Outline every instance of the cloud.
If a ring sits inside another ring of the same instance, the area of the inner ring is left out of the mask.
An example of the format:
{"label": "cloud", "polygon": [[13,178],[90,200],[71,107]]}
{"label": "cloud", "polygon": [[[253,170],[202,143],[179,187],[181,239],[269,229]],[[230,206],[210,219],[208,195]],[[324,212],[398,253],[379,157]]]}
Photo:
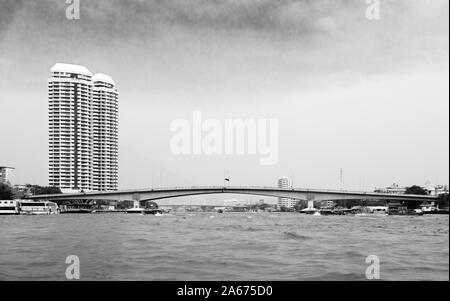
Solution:
{"label": "cloud", "polygon": [[[448,27],[443,24],[448,21],[448,1],[442,0],[382,0],[382,20],[375,25],[364,18],[367,5],[365,0],[188,0],[147,1],[143,0],[81,0],[81,20],[75,22],[76,26],[64,18],[64,13],[67,6],[63,0],[20,1],[14,0],[1,0],[0,5],[0,32],[8,29],[13,21],[17,11],[23,8],[24,14],[14,23],[18,25],[22,23],[49,25],[48,31],[57,34],[71,33],[98,36],[102,35],[117,38],[129,37],[152,38],[159,30],[169,31],[175,28],[193,32],[204,30],[226,33],[247,32],[261,33],[280,38],[296,39],[306,35],[319,35],[342,38],[343,35],[366,34],[383,31],[387,35],[394,35],[398,33],[414,35],[414,30],[421,30],[433,35],[448,32]],[[35,26],[35,30],[43,29]]]}
{"label": "cloud", "polygon": [[[89,48],[91,54],[102,53],[116,57],[120,53],[132,53],[136,58],[142,57],[141,64],[156,58],[169,65],[176,61],[182,64],[190,60],[213,59],[212,52],[223,62],[239,64],[248,69],[256,69],[263,75],[271,72],[253,65],[258,63],[282,72],[302,72],[306,76],[335,73],[371,74],[413,68],[417,64],[440,65],[448,63],[448,0],[381,0],[381,21],[370,21],[365,18],[366,0],[170,0],[160,1],[128,0],[81,0],[81,19],[73,21],[65,19],[65,0],[22,1],[0,0],[0,51],[14,55],[23,49],[44,52],[51,51],[56,58],[63,57],[60,53],[72,54],[73,58]],[[5,37],[7,32],[11,33],[8,42],[2,43],[1,36]]]}
{"label": "cloud", "polygon": [[22,0],[0,0],[0,44],[2,40],[2,39],[11,25],[16,14],[24,5],[24,1]]}

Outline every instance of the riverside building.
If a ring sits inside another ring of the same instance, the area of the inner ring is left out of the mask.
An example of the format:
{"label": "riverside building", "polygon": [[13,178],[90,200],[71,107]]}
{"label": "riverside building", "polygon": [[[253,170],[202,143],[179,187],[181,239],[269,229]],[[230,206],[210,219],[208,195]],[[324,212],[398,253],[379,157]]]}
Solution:
{"label": "riverside building", "polygon": [[117,172],[118,166],[117,155],[118,151],[117,126],[117,110],[118,95],[114,83],[110,77],[102,74],[94,75],[85,67],[77,65],[57,63],[51,68],[48,82],[49,118],[49,185],[60,188],[64,192],[112,190],[117,190]]}
{"label": "riverside building", "polygon": [[[286,198],[278,198],[278,206],[281,207],[292,208],[295,206],[296,202],[297,201],[292,199]],[[278,179],[278,188],[285,189],[291,188],[290,179],[287,177],[283,177]]]}

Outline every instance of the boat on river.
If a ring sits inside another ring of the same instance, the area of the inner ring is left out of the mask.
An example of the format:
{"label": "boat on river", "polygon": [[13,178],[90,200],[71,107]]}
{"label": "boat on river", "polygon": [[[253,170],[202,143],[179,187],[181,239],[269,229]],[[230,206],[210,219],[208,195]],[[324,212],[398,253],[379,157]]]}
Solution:
{"label": "boat on river", "polygon": [[143,212],[143,214],[148,215],[148,214],[157,216],[161,216],[163,215],[163,211],[160,209],[144,209]]}
{"label": "boat on river", "polygon": [[20,210],[20,214],[25,215],[47,215],[56,214],[60,213],[59,207],[56,203],[47,201],[19,201]]}
{"label": "boat on river", "polygon": [[318,213],[318,209],[314,208],[306,208],[302,210],[300,210],[300,213],[308,214],[312,215],[316,213],[317,211]]}
{"label": "boat on river", "polygon": [[449,214],[449,212],[448,208],[444,209],[440,209],[438,205],[433,202],[432,201],[429,205],[428,203],[422,204],[421,203],[420,208],[424,214]]}
{"label": "boat on river", "polygon": [[135,208],[130,208],[126,210],[126,213],[129,214],[142,214],[144,213],[144,209],[139,207],[133,207]]}
{"label": "boat on river", "polygon": [[86,204],[82,203],[84,204],[79,204],[61,205],[60,208],[60,213],[63,214],[83,214],[92,213],[94,212],[92,204]]}
{"label": "boat on river", "polygon": [[389,208],[386,206],[370,206],[366,207],[361,207],[356,213],[355,211],[355,216],[378,216],[382,217],[384,216],[388,216],[388,214]]}
{"label": "boat on river", "polygon": [[163,210],[158,207],[157,203],[150,201],[146,202],[145,206],[142,208],[137,200],[136,202],[135,200],[133,208],[130,208],[126,210],[127,213],[134,214],[152,215],[159,216],[163,215]]}
{"label": "boat on river", "polygon": [[18,215],[20,210],[18,202],[14,200],[1,200],[0,203],[0,215]]}
{"label": "boat on river", "polygon": [[148,214],[152,215],[159,216],[163,215],[163,210],[161,209],[159,209],[159,207],[157,203],[152,201],[149,201],[145,203],[144,214],[148,215]]}
{"label": "boat on river", "polygon": [[396,203],[390,203],[389,206],[388,214],[390,215],[409,216],[420,216],[424,214],[424,212],[420,209],[408,209],[407,206],[402,205],[404,204]]}

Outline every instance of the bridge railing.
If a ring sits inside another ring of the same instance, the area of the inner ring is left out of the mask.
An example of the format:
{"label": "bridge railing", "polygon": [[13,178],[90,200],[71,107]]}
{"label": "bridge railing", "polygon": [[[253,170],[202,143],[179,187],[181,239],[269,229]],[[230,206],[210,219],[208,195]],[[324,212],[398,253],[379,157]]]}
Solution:
{"label": "bridge railing", "polygon": [[[178,190],[201,189],[251,189],[278,190],[293,191],[297,190],[304,191],[318,191],[339,192],[343,192],[366,193],[374,193],[366,191],[344,190],[333,189],[311,188],[303,188],[299,187],[289,188],[281,188],[273,186],[176,186],[172,187],[164,187],[138,188],[134,189],[120,190],[121,192],[140,191],[147,191],[151,190],[155,191]],[[114,191],[103,191],[106,192],[116,192]]]}
{"label": "bridge railing", "polygon": [[[152,191],[158,192],[171,191],[199,190],[266,190],[287,191],[285,192],[296,191],[306,193],[310,192],[313,193],[334,193],[341,194],[346,193],[350,194],[367,195],[393,196],[397,196],[400,194],[381,193],[369,191],[342,190],[334,189],[308,188],[293,187],[291,188],[282,188],[271,186],[179,186],[175,187],[160,187],[132,189],[115,191],[90,192],[96,194],[121,193],[136,193]],[[428,195],[424,195],[421,197],[433,197]],[[407,194],[402,196],[408,196]]]}

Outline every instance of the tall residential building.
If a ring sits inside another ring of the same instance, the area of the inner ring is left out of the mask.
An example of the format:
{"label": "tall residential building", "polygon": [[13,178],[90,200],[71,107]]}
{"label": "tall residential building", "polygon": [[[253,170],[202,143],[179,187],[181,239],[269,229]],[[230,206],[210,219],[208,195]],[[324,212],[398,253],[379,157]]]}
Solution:
{"label": "tall residential building", "polygon": [[108,75],[102,74],[95,74],[92,79],[93,81],[93,146],[93,190],[98,191],[118,190],[118,93],[113,80]]}
{"label": "tall residential building", "polygon": [[48,83],[49,111],[49,185],[58,187],[63,191],[92,190],[92,73],[86,68],[81,66],[65,64],[55,64],[52,69]]}
{"label": "tall residential building", "polygon": [[[93,75],[86,67],[75,65],[58,63],[52,67],[48,84],[49,110],[49,185],[58,187],[64,192],[78,191],[109,190],[117,189],[117,107],[113,110],[116,121],[114,129],[107,121],[103,122],[103,114],[95,124],[94,117],[98,117],[104,108],[109,107],[109,95],[102,85],[109,86],[108,82],[104,84],[102,80],[106,75]],[[112,177],[109,172],[99,173],[103,169],[103,155],[94,146],[102,145],[101,137],[110,133],[114,132],[116,138],[113,140],[115,152],[115,168],[108,163],[107,168],[116,172]],[[115,178],[115,185],[100,186],[94,183],[94,178],[98,183],[103,182],[103,176],[107,178],[104,182],[109,182],[111,177]],[[117,102],[117,92],[114,87],[115,96],[111,97]],[[97,86],[95,86],[94,79],[99,78]],[[103,101],[108,105],[102,106]],[[108,81],[112,81],[108,76]]]}
{"label": "tall residential building", "polygon": [[0,166],[0,182],[1,184],[14,185],[14,181],[13,176],[14,172],[14,168],[10,167],[2,166]]}
{"label": "tall residential building", "polygon": [[[278,205],[281,207],[292,208],[295,206],[296,202],[296,200],[294,200],[287,198],[279,198],[278,201]],[[285,189],[287,189],[291,187],[290,183],[290,179],[287,177],[283,177],[278,179],[278,188]]]}

